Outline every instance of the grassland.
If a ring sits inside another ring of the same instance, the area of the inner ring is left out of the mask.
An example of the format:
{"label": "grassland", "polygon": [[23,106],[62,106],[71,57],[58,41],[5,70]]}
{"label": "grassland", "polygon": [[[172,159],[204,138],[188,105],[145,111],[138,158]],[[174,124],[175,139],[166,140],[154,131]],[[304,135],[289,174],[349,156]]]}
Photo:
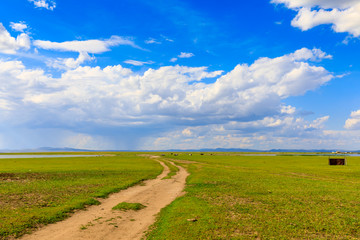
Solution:
{"label": "grassland", "polygon": [[[310,156],[242,156],[234,154],[203,154],[195,153],[191,155],[183,153],[176,156],[167,154],[161,157],[171,171],[166,178],[170,178],[179,170],[168,161],[171,160],[187,168],[191,175],[187,179],[186,195],[179,198],[162,210],[157,221],[148,234],[148,239],[360,239],[360,157],[348,157],[348,166],[329,166],[327,157],[314,155]],[[32,159],[0,159],[0,239],[5,239],[11,236],[18,236],[35,227],[65,218],[69,213],[86,205],[97,204],[97,197],[105,197],[111,193],[135,184],[144,179],[153,178],[161,172],[161,166],[155,161],[138,156],[134,153],[117,153],[116,156]]]}
{"label": "grassland", "polygon": [[66,218],[68,214],[76,209],[84,208],[86,205],[97,204],[97,198],[105,197],[109,194],[128,187],[140,182],[145,179],[155,178],[161,172],[162,168],[157,162],[143,157],[136,156],[136,153],[122,153],[115,156],[91,157],[14,159],[0,159],[0,239],[6,239],[10,237],[19,236],[35,227],[60,220]]}
{"label": "grassland", "polygon": [[178,154],[179,156],[165,156],[186,167],[191,174],[187,180],[186,195],[176,200],[170,205],[161,211],[159,218],[148,235],[148,239],[317,239],[360,239],[360,157],[348,157],[348,166],[329,166],[327,156],[244,156],[213,154],[199,155]]}

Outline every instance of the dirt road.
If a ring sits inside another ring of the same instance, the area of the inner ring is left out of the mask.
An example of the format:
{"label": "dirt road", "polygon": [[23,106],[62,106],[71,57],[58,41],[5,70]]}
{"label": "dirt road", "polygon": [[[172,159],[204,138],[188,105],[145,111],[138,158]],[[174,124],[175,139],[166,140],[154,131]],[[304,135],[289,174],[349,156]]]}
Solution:
{"label": "dirt road", "polygon": [[[185,181],[188,174],[185,169],[179,167],[180,171],[170,179],[161,180],[170,171],[165,164],[161,163],[165,170],[156,179],[145,181],[143,186],[138,185],[111,195],[109,198],[101,200],[101,205],[88,207],[86,211],[79,211],[66,220],[53,224],[47,226],[29,235],[25,235],[22,240],[47,240],[58,239],[64,240],[69,239],[76,240],[87,239],[85,240],[116,239],[141,239],[144,233],[155,220],[156,215],[164,207],[181,195],[185,186]],[[125,211],[112,210],[112,207],[121,202],[136,202],[141,203],[147,207],[138,211]]]}

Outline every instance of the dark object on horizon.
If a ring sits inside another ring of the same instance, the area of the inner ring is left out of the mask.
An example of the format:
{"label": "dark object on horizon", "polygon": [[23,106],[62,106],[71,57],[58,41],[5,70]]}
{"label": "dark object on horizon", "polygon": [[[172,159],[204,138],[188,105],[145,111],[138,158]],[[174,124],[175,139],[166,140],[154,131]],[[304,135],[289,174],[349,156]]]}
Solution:
{"label": "dark object on horizon", "polygon": [[341,158],[337,157],[336,158],[332,157],[329,157],[329,165],[346,165],[346,159],[345,157]]}
{"label": "dark object on horizon", "polygon": [[200,153],[200,155],[205,155],[202,153]]}

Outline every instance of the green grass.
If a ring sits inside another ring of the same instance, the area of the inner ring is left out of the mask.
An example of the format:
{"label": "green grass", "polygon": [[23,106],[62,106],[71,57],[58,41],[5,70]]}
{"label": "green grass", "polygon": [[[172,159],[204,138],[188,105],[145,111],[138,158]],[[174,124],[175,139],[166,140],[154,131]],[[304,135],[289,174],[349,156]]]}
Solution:
{"label": "green grass", "polygon": [[12,237],[18,237],[35,227],[61,220],[67,217],[69,213],[76,209],[81,209],[88,205],[98,204],[97,198],[102,198],[106,197],[111,193],[127,188],[146,179],[154,178],[162,171],[162,167],[155,161],[145,158],[136,156],[136,153],[121,153],[116,156],[94,157],[57,158],[11,159],[0,159],[0,239],[6,239]]}
{"label": "green grass", "polygon": [[144,204],[138,203],[134,203],[122,202],[118,204],[111,209],[116,210],[120,210],[124,211],[131,210],[136,210],[134,211],[140,210],[146,207],[146,206],[142,205]]}
{"label": "green grass", "polygon": [[171,179],[179,170],[179,168],[171,163],[169,160],[162,159],[162,160],[167,167],[169,168],[170,172],[163,178],[161,179]]}
{"label": "green grass", "polygon": [[[318,156],[235,156],[227,154],[201,155],[196,153],[191,156],[185,154],[170,156],[181,164],[181,160],[193,161],[197,163],[182,162],[191,174],[187,180],[186,195],[178,199],[162,210],[157,221],[148,235],[148,239],[295,239],[360,239],[360,157],[348,157],[348,166],[328,166],[328,157]],[[195,222],[186,220],[196,218]]]}

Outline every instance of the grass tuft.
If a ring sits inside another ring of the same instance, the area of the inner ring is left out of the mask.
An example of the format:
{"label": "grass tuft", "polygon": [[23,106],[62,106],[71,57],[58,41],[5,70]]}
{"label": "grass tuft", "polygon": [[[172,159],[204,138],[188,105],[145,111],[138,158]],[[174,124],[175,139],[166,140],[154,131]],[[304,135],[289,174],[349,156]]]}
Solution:
{"label": "grass tuft", "polygon": [[114,210],[120,210],[124,211],[131,210],[136,210],[134,211],[140,210],[146,207],[146,206],[140,203],[132,203],[122,202],[112,208]]}

